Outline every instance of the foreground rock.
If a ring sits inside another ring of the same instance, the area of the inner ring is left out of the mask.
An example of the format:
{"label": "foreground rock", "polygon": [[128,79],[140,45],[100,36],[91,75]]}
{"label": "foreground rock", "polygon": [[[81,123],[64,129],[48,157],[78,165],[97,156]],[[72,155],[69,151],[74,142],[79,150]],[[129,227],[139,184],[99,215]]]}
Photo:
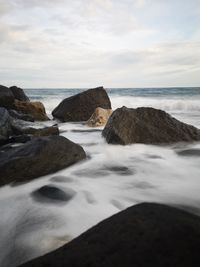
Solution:
{"label": "foreground rock", "polygon": [[14,103],[14,99],[15,99],[13,94],[11,90],[7,87],[0,85],[0,107],[11,108],[12,108]]}
{"label": "foreground rock", "polygon": [[164,111],[152,108],[143,107],[134,109],[123,107],[115,110],[109,119],[102,133],[108,143],[125,145],[133,143],[156,144],[161,144],[177,142],[198,141],[200,140],[200,130],[190,125],[183,123],[172,117]]}
{"label": "foreground rock", "polygon": [[33,120],[44,121],[49,120],[49,118],[47,116],[44,106],[41,102],[31,102],[15,100],[14,103],[14,109],[24,114],[28,114],[32,116],[35,119]]}
{"label": "foreground rock", "polygon": [[97,267],[101,266],[106,267],[166,267],[172,266],[181,267],[198,266],[199,262],[200,232],[200,219],[199,217],[175,208],[157,204],[144,204],[134,206],[107,219],[95,226],[63,247],[57,250],[23,265],[21,267],[76,267]]}
{"label": "foreground rock", "polygon": [[106,109],[111,109],[111,104],[108,96],[104,88],[103,87],[99,87],[97,88],[88,90],[70,97],[65,99],[54,109],[52,113],[53,117],[65,122],[72,121],[76,122],[79,121],[87,121],[91,116],[97,107],[100,107]]}
{"label": "foreground rock", "polygon": [[11,149],[6,151],[0,151],[0,186],[7,184],[11,182],[21,182],[30,180],[45,175],[52,173],[71,165],[87,157],[82,147],[61,136],[51,136],[49,137],[41,137],[35,138],[29,142],[28,142],[23,145]]}
{"label": "foreground rock", "polygon": [[112,113],[112,109],[104,109],[99,107],[97,108],[96,108],[94,112],[90,118],[87,122],[86,124],[91,127],[97,127],[102,126],[106,124],[109,118]]}
{"label": "foreground rock", "polygon": [[12,92],[14,96],[14,98],[20,101],[30,101],[28,97],[24,92],[23,89],[20,88],[16,86],[13,86],[9,88]]}
{"label": "foreground rock", "polygon": [[4,143],[9,137],[12,132],[11,126],[11,122],[10,117],[8,112],[5,108],[1,108],[0,106],[0,145]]}
{"label": "foreground rock", "polygon": [[13,121],[12,126],[13,124],[13,131],[18,135],[30,135],[40,137],[40,136],[44,136],[59,135],[59,130],[57,126],[52,126],[41,128],[36,128],[24,125],[20,125],[20,123],[16,123],[20,121]]}

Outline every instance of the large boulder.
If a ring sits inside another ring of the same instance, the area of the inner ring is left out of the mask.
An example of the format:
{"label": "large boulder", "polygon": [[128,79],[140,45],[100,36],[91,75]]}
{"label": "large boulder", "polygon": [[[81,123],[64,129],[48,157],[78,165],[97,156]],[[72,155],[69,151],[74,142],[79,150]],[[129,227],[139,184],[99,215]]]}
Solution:
{"label": "large boulder", "polygon": [[91,116],[97,107],[100,107],[106,109],[111,109],[111,105],[110,100],[104,88],[103,87],[99,87],[97,88],[88,90],[70,97],[65,99],[54,109],[52,113],[53,117],[65,122],[72,121],[76,122],[79,121],[87,121]]}
{"label": "large boulder", "polygon": [[52,173],[71,165],[85,158],[86,155],[82,147],[61,136],[52,136],[48,137],[38,137],[18,147],[13,148],[5,151],[0,151],[0,186],[7,184],[11,182],[21,182],[30,180],[45,175]]}
{"label": "large boulder", "polygon": [[44,106],[41,102],[33,102],[23,101],[15,100],[14,103],[14,109],[22,113],[31,115],[34,119],[40,121],[45,121],[50,119],[47,116]]}
{"label": "large boulder", "polygon": [[102,133],[108,143],[125,145],[133,143],[156,144],[162,144],[185,141],[200,141],[200,130],[192,126],[179,121],[168,114],[164,111],[152,108],[144,107],[139,108],[135,109],[125,107],[121,107],[114,111],[108,121]]}
{"label": "large boulder", "polygon": [[20,101],[29,101],[29,100],[28,96],[24,93],[23,89],[20,88],[16,86],[12,86],[11,88],[10,86],[10,89],[12,92],[14,96],[14,98]]}
{"label": "large boulder", "polygon": [[175,208],[163,205],[150,203],[144,203],[129,208],[109,218],[98,224],[80,236],[64,246],[48,254],[24,264],[20,267],[89,267],[145,267],[166,267],[173,266],[180,267],[199,266],[200,229],[200,217]]}
{"label": "large boulder", "polygon": [[5,108],[1,107],[0,108],[0,145],[4,143],[9,137],[12,132],[11,122],[10,117],[8,112]]}
{"label": "large boulder", "polygon": [[0,107],[11,108],[12,108],[14,103],[14,99],[15,99],[13,94],[11,90],[12,89],[10,89],[7,87],[0,85]]}
{"label": "large boulder", "polygon": [[15,119],[17,119],[27,121],[33,122],[34,120],[33,116],[32,116],[28,114],[24,114],[12,109],[9,109],[8,111],[10,116]]}
{"label": "large boulder", "polygon": [[91,127],[97,127],[102,126],[106,124],[109,118],[112,113],[112,109],[104,109],[100,107],[99,107],[97,108],[96,108],[94,112],[90,118],[87,122],[86,124]]}

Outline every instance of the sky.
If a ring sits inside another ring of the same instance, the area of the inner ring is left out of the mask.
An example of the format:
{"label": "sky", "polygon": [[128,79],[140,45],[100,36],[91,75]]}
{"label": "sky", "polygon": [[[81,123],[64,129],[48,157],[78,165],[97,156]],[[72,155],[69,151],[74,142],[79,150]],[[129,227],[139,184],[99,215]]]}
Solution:
{"label": "sky", "polygon": [[16,85],[25,88],[90,88],[100,86],[107,88],[120,87],[149,87],[200,86],[200,0],[0,0],[0,84],[8,86]]}

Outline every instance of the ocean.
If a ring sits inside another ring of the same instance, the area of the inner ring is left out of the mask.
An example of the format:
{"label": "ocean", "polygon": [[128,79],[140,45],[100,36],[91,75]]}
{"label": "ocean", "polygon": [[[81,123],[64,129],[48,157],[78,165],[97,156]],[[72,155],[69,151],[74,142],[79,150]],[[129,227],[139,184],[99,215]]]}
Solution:
{"label": "ocean", "polygon": [[[45,176],[28,183],[17,186],[8,185],[0,188],[0,261],[3,267],[14,267],[23,262],[34,257],[41,255],[58,247],[69,241],[104,219],[132,205],[143,202],[157,202],[182,207],[200,215],[200,143],[182,143],[165,146],[158,146],[139,144],[124,146],[107,144],[100,134],[103,127],[91,129],[82,123],[60,123],[59,128],[62,135],[77,143],[82,145],[87,154],[88,159],[51,175]],[[184,122],[200,128],[200,88],[115,88],[106,90],[111,100],[113,110],[119,107],[125,106],[134,108],[143,106],[158,108],[166,111],[176,118]],[[43,102],[49,117],[51,112],[61,100],[85,89],[25,89],[26,94],[32,99]],[[37,202],[31,197],[31,192],[44,185],[54,185],[66,191],[71,190],[75,192],[73,199],[63,205],[49,203]],[[37,123],[39,125],[53,125],[55,121]],[[186,150],[190,153],[180,153]]]}

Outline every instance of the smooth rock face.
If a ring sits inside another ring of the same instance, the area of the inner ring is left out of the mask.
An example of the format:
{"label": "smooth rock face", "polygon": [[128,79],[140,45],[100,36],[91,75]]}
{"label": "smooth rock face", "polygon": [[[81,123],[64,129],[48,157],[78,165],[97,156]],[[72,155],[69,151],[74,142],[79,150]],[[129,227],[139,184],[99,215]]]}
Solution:
{"label": "smooth rock face", "polygon": [[25,144],[15,148],[13,148],[4,152],[0,150],[0,186],[7,184],[11,182],[19,182],[28,181],[35,178],[52,173],[71,165],[87,157],[82,147],[61,136],[50,136],[48,137],[41,137],[35,138],[29,142],[25,143]]}
{"label": "smooth rock face", "polygon": [[152,108],[143,107],[134,109],[123,107],[114,111],[108,121],[102,133],[108,143],[125,145],[134,143],[155,144],[164,144],[176,142],[199,141],[200,139],[200,130],[190,125],[183,123],[172,117],[164,111]]}
{"label": "smooth rock face", "polygon": [[10,86],[10,89],[12,92],[15,98],[16,99],[20,101],[30,101],[28,97],[24,92],[23,89],[20,88],[16,86],[12,86],[11,88]]}
{"label": "smooth rock face", "polygon": [[0,107],[12,108],[13,106],[14,100],[14,96],[11,90],[7,87],[0,85]]}
{"label": "smooth rock face", "polygon": [[175,208],[163,205],[150,203],[144,203],[129,208],[109,218],[98,224],[80,236],[64,246],[48,254],[24,264],[20,267],[71,267],[134,267],[166,267],[173,266],[180,267],[199,266],[200,230],[200,217]]}
{"label": "smooth rock face", "polygon": [[25,114],[28,114],[32,116],[35,120],[44,121],[49,120],[49,118],[47,116],[44,106],[41,102],[31,102],[15,100],[14,103],[14,109]]}
{"label": "smooth rock face", "polygon": [[53,185],[46,185],[42,187],[35,191],[31,194],[33,198],[37,201],[42,202],[52,203],[54,204],[67,202],[73,198],[73,197],[76,193],[74,190],[70,189],[64,189],[66,190],[57,187]]}
{"label": "smooth rock face", "polygon": [[100,107],[106,109],[111,109],[111,104],[108,96],[104,88],[103,87],[99,87],[97,88],[88,90],[70,97],[65,99],[54,109],[52,113],[53,117],[65,122],[70,121],[75,121],[73,122],[82,121],[87,121],[91,116],[97,107]]}
{"label": "smooth rock face", "polygon": [[8,139],[10,134],[11,134],[12,131],[11,126],[10,117],[8,112],[5,108],[1,108],[0,106],[0,143]]}
{"label": "smooth rock face", "polygon": [[104,109],[99,107],[97,108],[96,108],[94,112],[90,118],[87,122],[86,124],[91,127],[95,127],[102,126],[106,124],[109,118],[112,113],[112,109]]}

